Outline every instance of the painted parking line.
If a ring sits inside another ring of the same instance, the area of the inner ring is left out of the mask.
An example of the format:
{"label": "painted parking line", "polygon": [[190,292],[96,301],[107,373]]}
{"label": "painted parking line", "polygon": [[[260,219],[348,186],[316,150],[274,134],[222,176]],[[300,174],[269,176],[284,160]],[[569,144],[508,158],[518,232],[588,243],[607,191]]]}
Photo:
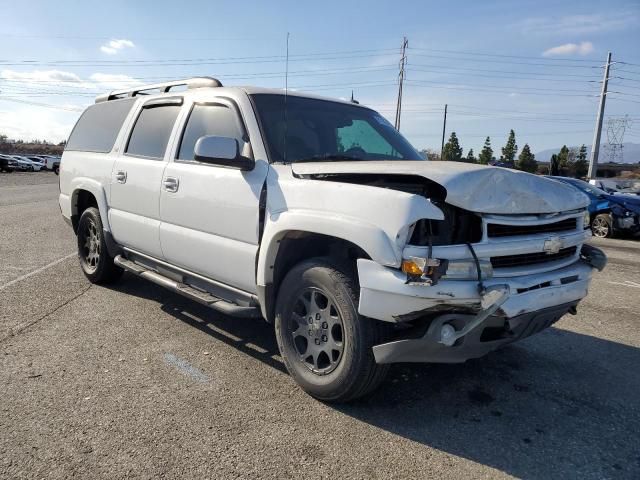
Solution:
{"label": "painted parking line", "polygon": [[185,360],[171,353],[164,353],[164,359],[166,363],[175,367],[183,374],[189,377],[198,382],[208,382],[209,379],[207,375],[195,367]]}
{"label": "painted parking line", "polygon": [[628,281],[620,282],[614,282],[610,281],[608,282],[609,284],[627,286],[627,287],[636,288],[640,288],[640,283],[632,281],[626,280]]}
{"label": "painted parking line", "polygon": [[77,253],[73,252],[46,265],[23,275],[0,286],[0,291],[1,291],[15,284],[32,276],[42,272],[52,267],[57,265],[70,258],[77,255]]}

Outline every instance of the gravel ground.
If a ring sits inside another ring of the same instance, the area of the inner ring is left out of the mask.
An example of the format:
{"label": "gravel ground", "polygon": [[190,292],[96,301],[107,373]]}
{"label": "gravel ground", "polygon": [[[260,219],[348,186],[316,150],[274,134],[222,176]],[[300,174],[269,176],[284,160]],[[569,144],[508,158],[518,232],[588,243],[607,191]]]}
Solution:
{"label": "gravel ground", "polygon": [[0,478],[141,478],[164,477],[209,478],[570,478],[640,478],[640,240],[594,241],[609,254],[609,267],[595,277],[589,297],[580,305],[578,315],[564,317],[556,326],[518,344],[462,365],[396,365],[379,391],[366,400],[340,407],[317,402],[300,391],[284,370],[271,328],[265,322],[228,318],[129,275],[110,288],[91,286],[84,278],[73,254],[75,238],[60,216],[57,201],[57,177],[49,172],[0,175],[0,458]]}

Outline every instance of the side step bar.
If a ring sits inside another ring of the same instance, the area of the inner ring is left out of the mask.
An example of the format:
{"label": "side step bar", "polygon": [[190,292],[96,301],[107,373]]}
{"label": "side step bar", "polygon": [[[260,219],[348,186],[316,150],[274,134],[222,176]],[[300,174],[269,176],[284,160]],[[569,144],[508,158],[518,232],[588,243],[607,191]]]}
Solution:
{"label": "side step bar", "polygon": [[240,306],[222,299],[202,290],[197,289],[183,283],[178,282],[168,277],[125,258],[121,255],[117,255],[114,259],[114,263],[120,267],[134,274],[152,282],[216,310],[227,315],[243,317],[260,317],[261,313],[259,308],[250,306],[246,307]]}

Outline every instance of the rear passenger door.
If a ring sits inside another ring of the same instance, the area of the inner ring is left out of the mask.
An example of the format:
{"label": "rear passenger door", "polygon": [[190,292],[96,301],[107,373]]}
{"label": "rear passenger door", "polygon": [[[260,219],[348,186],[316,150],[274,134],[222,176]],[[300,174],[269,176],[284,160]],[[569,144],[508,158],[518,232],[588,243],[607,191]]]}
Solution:
{"label": "rear passenger door", "polygon": [[116,160],[112,173],[109,218],[113,236],[117,243],[160,259],[163,258],[159,235],[160,217],[159,209],[161,184],[168,157],[167,152],[176,122],[184,100],[180,97],[170,97],[151,100],[141,105],[122,151]]}
{"label": "rear passenger door", "polygon": [[247,292],[255,293],[256,256],[258,248],[260,195],[267,175],[268,165],[265,161],[257,161],[253,170],[247,171],[199,162],[194,159],[194,145],[200,137],[209,135],[236,138],[241,150],[249,151],[249,139],[240,109],[235,102],[227,98],[214,97],[209,101],[196,102],[188,106],[174,151],[165,171],[160,199],[160,237],[162,249],[168,262]]}

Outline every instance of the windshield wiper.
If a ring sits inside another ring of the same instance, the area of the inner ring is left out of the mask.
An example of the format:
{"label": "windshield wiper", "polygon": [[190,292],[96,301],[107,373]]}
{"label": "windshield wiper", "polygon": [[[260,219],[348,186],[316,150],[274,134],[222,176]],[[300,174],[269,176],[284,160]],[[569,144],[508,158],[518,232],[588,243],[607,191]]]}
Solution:
{"label": "windshield wiper", "polygon": [[321,162],[325,161],[329,162],[338,161],[360,161],[365,160],[358,157],[346,155],[338,154],[327,154],[325,155],[317,155],[310,157],[296,160],[292,163],[317,162]]}

